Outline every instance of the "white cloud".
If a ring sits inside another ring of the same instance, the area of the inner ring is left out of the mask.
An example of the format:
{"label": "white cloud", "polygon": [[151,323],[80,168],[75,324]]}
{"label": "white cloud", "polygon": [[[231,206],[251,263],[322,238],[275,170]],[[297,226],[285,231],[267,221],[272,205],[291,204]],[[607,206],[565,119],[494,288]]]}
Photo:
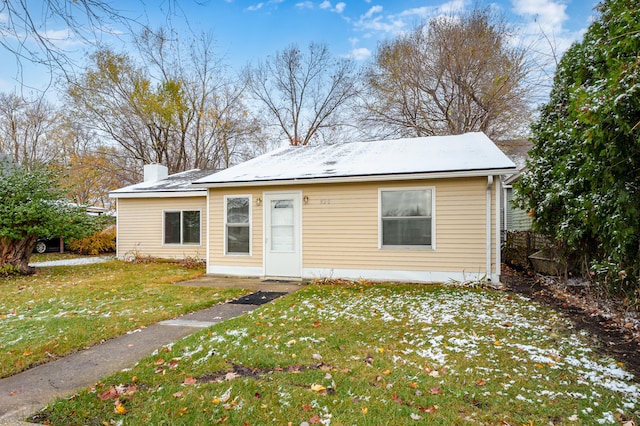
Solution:
{"label": "white cloud", "polygon": [[381,13],[383,9],[383,7],[379,5],[374,5],[376,6],[373,6],[361,17],[367,19],[371,17],[375,14],[377,13]]}
{"label": "white cloud", "polygon": [[350,58],[358,61],[362,61],[367,59],[372,56],[371,55],[371,51],[367,48],[366,48],[360,47],[362,48],[355,48],[350,52],[349,57]]}
{"label": "white cloud", "polygon": [[337,3],[335,7],[332,7],[332,3],[328,0],[324,0],[319,6],[320,9],[327,9],[333,12],[340,14],[343,12],[346,6],[346,3],[342,2]]}
{"label": "white cloud", "polygon": [[303,8],[312,9],[314,6],[312,1],[304,1],[302,2],[296,3],[295,7],[296,6],[298,8],[305,9]]}
{"label": "white cloud", "polygon": [[264,5],[265,4],[261,2],[255,5],[250,6],[245,9],[248,11],[256,11],[262,9]]}
{"label": "white cloud", "polygon": [[566,9],[567,5],[558,1],[550,0],[512,0],[513,8],[514,13],[529,19],[534,19],[539,29],[548,34],[557,34],[563,31],[563,24],[567,21],[568,17],[566,13]]}

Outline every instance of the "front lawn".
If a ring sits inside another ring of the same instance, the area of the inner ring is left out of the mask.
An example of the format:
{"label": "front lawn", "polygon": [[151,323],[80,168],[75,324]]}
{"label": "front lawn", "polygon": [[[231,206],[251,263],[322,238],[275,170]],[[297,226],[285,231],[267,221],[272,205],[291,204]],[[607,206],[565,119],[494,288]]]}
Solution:
{"label": "front lawn", "polygon": [[221,302],[246,293],[242,290],[176,286],[172,283],[203,275],[204,271],[200,269],[187,269],[175,263],[157,263],[133,264],[113,260],[106,263],[76,266],[39,268],[35,276],[8,278],[0,280],[0,377],[5,377],[24,370],[33,365],[53,359],[147,325]]}
{"label": "front lawn", "polygon": [[307,424],[342,425],[473,424],[500,425],[607,424],[639,424],[640,390],[629,373],[613,359],[603,358],[589,347],[589,335],[573,330],[570,322],[554,311],[510,293],[431,286],[355,285],[351,286],[309,286],[243,316],[220,323],[165,348],[138,363],[132,370],[115,374],[76,395],[56,401],[33,419],[64,425],[98,424],[157,425],[163,424],[296,425]]}

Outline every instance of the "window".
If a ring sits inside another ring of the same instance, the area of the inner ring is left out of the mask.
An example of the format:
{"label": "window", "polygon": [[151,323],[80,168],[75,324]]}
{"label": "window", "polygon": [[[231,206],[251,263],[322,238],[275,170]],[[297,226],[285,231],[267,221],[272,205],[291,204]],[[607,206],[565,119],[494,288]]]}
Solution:
{"label": "window", "polygon": [[433,189],[418,189],[388,190],[380,190],[380,206],[381,246],[428,247],[432,246],[432,225]]}
{"label": "window", "polygon": [[166,211],[164,214],[164,244],[200,244],[200,211]]}
{"label": "window", "polygon": [[240,197],[229,197],[225,198],[226,204],[226,253],[233,254],[250,254],[250,199],[247,195]]}

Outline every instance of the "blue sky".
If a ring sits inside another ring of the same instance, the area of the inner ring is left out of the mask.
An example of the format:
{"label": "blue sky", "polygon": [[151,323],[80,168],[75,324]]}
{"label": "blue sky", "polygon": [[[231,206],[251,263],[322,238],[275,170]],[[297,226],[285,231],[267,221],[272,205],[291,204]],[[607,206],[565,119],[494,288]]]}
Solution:
{"label": "blue sky", "polygon": [[[517,38],[513,41],[547,53],[550,45],[542,39],[542,32],[553,40],[561,53],[574,41],[579,40],[593,18],[597,0],[504,0],[480,2],[473,0],[340,0],[164,0],[158,1],[114,0],[113,7],[123,10],[126,15],[154,28],[170,24],[179,32],[188,35],[189,29],[194,32],[211,32],[216,40],[218,52],[232,69],[237,70],[248,63],[257,61],[296,42],[302,48],[312,42],[326,43],[333,55],[353,58],[364,63],[373,55],[379,41],[393,37],[423,21],[438,15],[456,13],[473,8],[475,4],[488,5],[502,12],[517,32]],[[71,51],[76,58],[82,58],[87,52],[85,46],[61,24],[49,21],[43,30],[57,35],[59,44]],[[17,85],[15,59],[0,47],[0,91],[12,91]],[[29,85],[39,88],[48,81],[46,70],[24,63],[25,67],[24,81]],[[123,33],[120,39],[105,34],[103,40],[117,49],[126,49],[127,34]],[[37,11],[42,9],[36,0],[28,2]],[[6,18],[0,11],[0,33]],[[116,31],[125,31],[115,26]]]}

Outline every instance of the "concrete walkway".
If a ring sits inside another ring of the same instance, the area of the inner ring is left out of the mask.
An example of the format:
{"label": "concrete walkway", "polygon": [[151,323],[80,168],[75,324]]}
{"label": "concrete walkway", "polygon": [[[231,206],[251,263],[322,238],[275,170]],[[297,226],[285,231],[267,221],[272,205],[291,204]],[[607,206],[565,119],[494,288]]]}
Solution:
{"label": "concrete walkway", "polygon": [[[139,329],[101,344],[0,380],[0,426],[19,425],[30,425],[20,421],[42,408],[56,398],[71,394],[75,391],[90,386],[106,375],[134,366],[137,361],[149,355],[158,348],[187,336],[200,329],[243,314],[257,308],[259,304],[246,304],[224,303],[170,320],[160,322],[143,329]],[[290,293],[300,288],[302,284],[263,281],[256,279],[213,277],[208,276],[196,280],[179,283],[179,285],[242,288],[264,292]]]}

